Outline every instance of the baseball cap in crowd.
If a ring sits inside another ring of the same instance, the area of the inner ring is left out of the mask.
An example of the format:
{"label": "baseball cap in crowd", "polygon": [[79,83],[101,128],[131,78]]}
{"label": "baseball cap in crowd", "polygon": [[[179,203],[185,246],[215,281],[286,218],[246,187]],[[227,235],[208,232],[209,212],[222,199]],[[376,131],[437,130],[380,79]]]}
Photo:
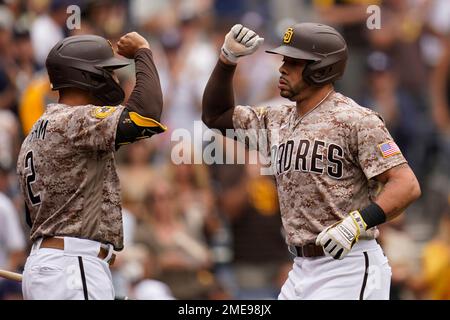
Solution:
{"label": "baseball cap in crowd", "polygon": [[366,63],[367,70],[370,72],[383,72],[390,71],[392,68],[392,63],[391,59],[386,53],[379,51],[375,51],[371,53],[370,53],[367,58]]}

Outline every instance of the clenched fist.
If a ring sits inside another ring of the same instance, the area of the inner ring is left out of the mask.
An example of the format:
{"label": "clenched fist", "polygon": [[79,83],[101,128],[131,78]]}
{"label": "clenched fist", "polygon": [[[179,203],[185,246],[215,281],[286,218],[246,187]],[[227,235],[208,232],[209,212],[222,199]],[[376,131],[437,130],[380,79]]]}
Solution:
{"label": "clenched fist", "polygon": [[244,56],[249,55],[255,52],[260,46],[264,42],[264,38],[259,37],[255,32],[245,27],[240,24],[235,24],[231,29],[229,33],[225,36],[225,40],[223,45],[221,51],[224,57],[229,61],[233,63],[237,63],[238,58]]}
{"label": "clenched fist", "polygon": [[138,49],[145,48],[150,48],[148,41],[146,39],[136,32],[132,32],[126,34],[120,38],[117,44],[118,49],[117,53],[129,59],[133,59]]}
{"label": "clenched fist", "polygon": [[361,234],[365,232],[367,226],[358,211],[352,211],[347,217],[323,230],[316,238],[316,245],[321,245],[326,255],[331,256],[335,259],[342,259],[346,256],[353,246],[358,240]]}

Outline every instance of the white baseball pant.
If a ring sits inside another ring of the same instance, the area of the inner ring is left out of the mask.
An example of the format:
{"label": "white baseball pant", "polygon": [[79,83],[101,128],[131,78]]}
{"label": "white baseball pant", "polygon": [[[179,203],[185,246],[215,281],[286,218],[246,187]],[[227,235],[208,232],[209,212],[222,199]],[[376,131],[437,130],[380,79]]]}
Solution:
{"label": "white baseball pant", "polygon": [[289,273],[288,278],[282,288],[278,298],[280,300],[385,300],[389,299],[389,295],[391,278],[392,273],[388,261],[381,248],[375,240],[362,240],[355,244],[351,251],[341,260],[336,260],[328,256],[310,258],[296,257],[294,260],[293,268]]}
{"label": "white baseball pant", "polygon": [[[64,237],[64,250],[45,248],[40,248],[41,239],[36,241],[33,245],[29,256],[26,262],[22,282],[22,290],[24,299],[29,300],[113,300],[115,295],[108,263],[104,260],[97,257],[101,246],[100,242],[83,239]],[[111,245],[108,250],[113,250]]]}

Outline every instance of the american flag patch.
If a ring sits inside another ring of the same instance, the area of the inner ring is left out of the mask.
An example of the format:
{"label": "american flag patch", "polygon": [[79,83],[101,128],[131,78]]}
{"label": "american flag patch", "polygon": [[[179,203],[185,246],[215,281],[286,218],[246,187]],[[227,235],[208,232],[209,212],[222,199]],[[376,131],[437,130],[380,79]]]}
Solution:
{"label": "american flag patch", "polygon": [[394,155],[402,153],[401,152],[399,148],[395,142],[391,141],[392,142],[388,142],[378,145],[379,148],[384,159]]}

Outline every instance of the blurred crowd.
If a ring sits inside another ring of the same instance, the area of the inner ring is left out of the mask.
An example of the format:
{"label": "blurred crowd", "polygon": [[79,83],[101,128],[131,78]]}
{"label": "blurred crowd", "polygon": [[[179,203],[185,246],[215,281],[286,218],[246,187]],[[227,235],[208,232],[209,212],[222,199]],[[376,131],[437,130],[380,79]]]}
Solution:
{"label": "blurred crowd", "polygon": [[[215,64],[225,35],[233,24],[241,23],[255,30],[266,39],[264,46],[269,47],[276,45],[287,26],[296,22],[314,21],[332,25],[342,32],[349,45],[349,59],[345,76],[337,85],[337,90],[381,114],[420,181],[423,195],[402,217],[382,226],[379,240],[393,268],[391,299],[450,299],[450,124],[450,1],[446,0],[175,0],[77,0],[0,0],[0,269],[21,271],[30,246],[23,205],[15,173],[16,159],[22,140],[48,104],[57,100],[57,94],[51,91],[45,68],[45,59],[52,46],[63,37],[85,33],[102,35],[114,44],[126,32],[137,31],[149,39],[161,80],[164,98],[163,123],[170,128],[167,133],[120,149],[117,156],[122,189],[125,248],[118,256],[112,271],[117,296],[135,299],[275,299],[291,267],[292,258],[284,242],[275,183],[272,177],[260,175],[260,164],[213,165],[197,164],[174,165],[170,159],[175,142],[170,138],[176,129],[185,129],[193,134],[195,121],[200,121],[201,101],[204,87]],[[275,105],[288,102],[279,98],[276,84],[281,58],[260,51],[241,61],[235,79],[236,103],[252,105]],[[21,299],[20,284],[0,279],[0,299]],[[371,3],[381,7],[381,29],[367,28],[368,8]],[[119,78],[128,98],[134,86],[134,69],[130,67],[119,71]],[[80,28],[68,29],[67,20],[74,12],[66,9],[75,4],[81,9]],[[183,151],[193,157],[202,141],[201,134],[183,142]]]}

